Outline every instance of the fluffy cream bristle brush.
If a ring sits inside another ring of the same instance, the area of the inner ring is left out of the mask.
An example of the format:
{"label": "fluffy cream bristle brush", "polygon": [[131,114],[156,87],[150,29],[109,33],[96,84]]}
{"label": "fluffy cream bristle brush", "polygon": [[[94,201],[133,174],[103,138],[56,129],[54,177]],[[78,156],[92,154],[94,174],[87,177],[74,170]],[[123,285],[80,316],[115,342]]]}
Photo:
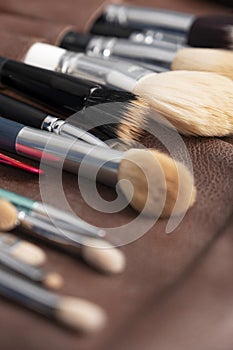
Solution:
{"label": "fluffy cream bristle brush", "polygon": [[24,227],[30,230],[32,234],[34,233],[39,238],[48,241],[55,246],[61,247],[64,249],[72,250],[76,254],[81,255],[86,262],[91,266],[100,271],[109,274],[114,274],[123,272],[126,263],[124,254],[110,243],[103,239],[94,239],[76,234],[70,232],[63,229],[60,234],[57,233],[58,229],[46,221],[41,218],[40,220],[25,213],[21,213],[17,211],[16,207],[5,199],[0,199],[0,210],[1,214],[0,219],[0,231],[4,226],[4,230],[13,230],[19,222]]}
{"label": "fluffy cream bristle brush", "polygon": [[35,43],[29,50],[25,58],[26,63],[47,69],[69,74],[75,76],[81,77],[113,87],[131,92],[144,98],[145,101],[158,112],[167,118],[177,129],[181,133],[187,135],[212,136],[225,136],[233,133],[233,111],[232,107],[233,95],[233,82],[229,79],[210,72],[179,71],[162,73],[158,74],[128,62],[110,58],[104,59],[97,57],[93,57],[82,54],[73,53],[57,47],[41,43]]}
{"label": "fluffy cream bristle brush", "polygon": [[[170,215],[179,215],[186,212],[189,207],[195,202],[195,189],[192,176],[187,168],[179,162],[174,161],[171,157],[164,154],[156,150],[140,149],[131,149],[125,152],[118,151],[106,148],[94,146],[80,141],[76,141],[56,135],[51,135],[47,132],[30,128],[18,123],[0,117],[0,147],[6,150],[10,150],[18,154],[41,161],[41,150],[45,151],[46,157],[42,160],[51,166],[60,168],[77,174],[79,167],[79,176],[85,177],[91,179],[95,184],[96,180],[116,189],[118,183],[122,194],[126,198],[125,205],[129,204],[135,209],[145,215],[156,217],[160,216],[167,217]],[[8,135],[7,141],[5,135]]]}
{"label": "fluffy cream bristle brush", "polygon": [[[11,234],[7,233],[0,233],[0,248],[23,262],[32,266],[40,266],[45,263],[46,259],[46,255],[44,251],[42,249],[35,245],[19,238]],[[8,224],[4,223],[4,212],[1,215],[3,226],[8,227]],[[1,208],[1,203],[0,206]],[[3,209],[4,210],[4,206]]]}

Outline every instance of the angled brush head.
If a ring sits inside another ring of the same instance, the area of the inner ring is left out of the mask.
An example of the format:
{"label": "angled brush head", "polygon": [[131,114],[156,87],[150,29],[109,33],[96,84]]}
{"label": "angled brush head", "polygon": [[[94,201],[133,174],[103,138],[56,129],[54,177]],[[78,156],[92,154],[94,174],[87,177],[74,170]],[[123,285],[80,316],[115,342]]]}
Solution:
{"label": "angled brush head", "polygon": [[197,18],[193,23],[189,32],[188,37],[188,45],[196,47],[219,48],[229,49],[233,49],[233,16],[226,16],[220,15],[216,16],[212,15],[210,16],[205,16]]}
{"label": "angled brush head", "polygon": [[181,134],[197,136],[225,136],[233,133],[233,110],[232,106],[233,96],[233,83],[230,79],[214,73],[190,71],[170,71],[165,73],[148,75],[138,81],[133,92],[140,94],[152,107],[163,115]]}
{"label": "angled brush head", "polygon": [[186,70],[203,71],[216,73],[227,77],[233,80],[233,51],[227,50],[218,49],[198,48],[185,48],[178,50],[176,55],[171,67],[174,70]]}

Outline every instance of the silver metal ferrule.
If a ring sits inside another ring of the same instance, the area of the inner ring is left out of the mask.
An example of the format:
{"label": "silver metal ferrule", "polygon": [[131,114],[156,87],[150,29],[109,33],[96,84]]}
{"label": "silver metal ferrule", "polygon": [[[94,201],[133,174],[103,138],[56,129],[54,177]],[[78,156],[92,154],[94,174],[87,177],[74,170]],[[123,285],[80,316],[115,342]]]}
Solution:
{"label": "silver metal ferrule", "polygon": [[73,173],[78,174],[78,169],[82,166],[79,175],[90,179],[99,181],[103,183],[114,187],[116,185],[118,176],[118,168],[122,158],[123,153],[109,148],[105,148],[91,145],[87,143],[62,137],[57,135],[50,134],[46,132],[28,127],[24,127],[19,133],[16,140],[15,148],[18,154],[40,161],[51,166],[63,169]]}
{"label": "silver metal ferrule", "polygon": [[178,12],[159,9],[135,6],[125,5],[112,4],[107,6],[104,12],[104,15],[107,22],[121,24],[119,25],[128,26],[134,28],[152,28],[157,28],[186,33],[188,32],[194,20],[195,16]]}
{"label": "silver metal ferrule", "polygon": [[87,79],[110,87],[122,89],[127,91],[132,92],[138,80],[145,76],[152,73],[151,71],[142,67],[123,60],[110,58],[103,60],[103,58],[95,57],[88,56],[84,54],[79,54],[67,51],[62,57],[56,70],[60,72],[81,78]]}
{"label": "silver metal ferrule", "polygon": [[34,202],[33,209],[34,213],[30,214],[33,216],[37,216],[38,214],[50,221],[57,227],[63,229],[86,236],[93,238],[102,238],[107,234],[104,230],[90,224],[76,215],[73,215],[66,211],[55,208],[51,205],[45,204],[38,202]]}
{"label": "silver metal ferrule", "polygon": [[80,246],[85,240],[82,235],[75,234],[66,230],[62,229],[58,230],[55,226],[45,219],[34,217],[28,214],[21,210],[18,214],[18,218],[22,226],[28,229],[39,238],[52,242],[53,244],[66,247],[66,246],[70,246],[79,248]]}
{"label": "silver metal ferrule", "polygon": [[160,30],[145,30],[147,31],[139,32],[135,32],[130,35],[129,40],[139,44],[143,44],[157,47],[163,49],[169,50],[172,51],[176,51],[180,48],[185,46],[186,41],[184,39],[183,35],[172,33],[171,34],[164,32]]}
{"label": "silver metal ferrule", "polygon": [[160,64],[165,67],[170,68],[171,63],[175,57],[176,53],[173,49],[173,51],[162,48],[158,46],[150,46],[148,45],[135,43],[131,41],[124,39],[97,37],[91,40],[87,48],[87,54],[90,55],[106,57],[113,56],[125,59],[135,60],[138,61],[142,61],[142,66],[144,62],[152,64]]}
{"label": "silver metal ferrule", "polygon": [[61,119],[48,115],[44,120],[42,125],[42,129],[51,132],[55,133],[55,134],[70,138],[79,139],[94,145],[98,145],[104,147],[108,147],[105,143],[93,135],[82,129],[72,125]]}

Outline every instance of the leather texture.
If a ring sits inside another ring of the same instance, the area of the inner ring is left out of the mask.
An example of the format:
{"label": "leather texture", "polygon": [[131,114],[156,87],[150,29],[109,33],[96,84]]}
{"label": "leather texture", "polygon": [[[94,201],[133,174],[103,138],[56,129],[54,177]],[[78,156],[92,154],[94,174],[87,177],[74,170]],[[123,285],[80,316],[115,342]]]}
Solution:
{"label": "leather texture", "polygon": [[[144,236],[132,243],[121,248],[127,259],[127,267],[125,272],[118,276],[105,276],[93,270],[79,259],[54,249],[50,246],[40,242],[48,254],[48,263],[46,267],[51,270],[55,269],[65,277],[65,284],[61,292],[65,294],[84,297],[99,304],[106,310],[109,320],[106,328],[101,332],[91,336],[76,334],[32,312],[26,310],[4,299],[0,300],[0,340],[1,350],[40,350],[46,348],[61,350],[65,349],[98,350],[155,350],[227,350],[233,348],[232,333],[232,299],[233,285],[232,281],[233,181],[233,149],[232,138],[186,138],[184,140],[192,161],[197,192],[197,200],[193,208],[189,210],[182,222],[172,234],[165,234],[167,220],[159,220]],[[51,19],[77,25],[76,19],[82,29],[101,3],[93,0],[80,2],[74,0],[58,1],[15,0],[7,2],[0,0],[0,9],[7,11],[47,19]],[[129,207],[120,213],[110,214],[98,212],[89,206],[81,196],[75,175],[63,173],[63,187],[70,206],[80,216],[92,224],[109,227],[122,225],[135,218],[135,213]],[[50,204],[61,205],[54,194],[52,183],[52,179],[56,177],[56,170],[51,170],[40,184],[37,177],[0,164],[0,186],[39,201],[41,186],[44,184]],[[42,34],[33,31],[32,37],[21,37],[21,41],[9,32],[0,34],[0,55],[6,55],[11,58],[22,59],[26,51]],[[188,10],[195,13],[222,12],[228,13],[229,9],[201,1],[169,0],[146,3],[179,10]],[[146,146],[164,149],[159,141],[150,134],[142,141]],[[99,186],[102,196],[109,200],[114,199],[114,191],[104,186]],[[172,145],[172,136],[161,128],[158,132],[165,133],[167,146]],[[28,238],[29,233],[16,228],[15,233]],[[50,33],[51,40],[58,36],[59,30]],[[182,158],[182,150],[177,148],[177,157]],[[3,41],[8,34],[9,40]],[[134,233],[127,231],[125,235]],[[146,221],[141,223],[142,227]]]}

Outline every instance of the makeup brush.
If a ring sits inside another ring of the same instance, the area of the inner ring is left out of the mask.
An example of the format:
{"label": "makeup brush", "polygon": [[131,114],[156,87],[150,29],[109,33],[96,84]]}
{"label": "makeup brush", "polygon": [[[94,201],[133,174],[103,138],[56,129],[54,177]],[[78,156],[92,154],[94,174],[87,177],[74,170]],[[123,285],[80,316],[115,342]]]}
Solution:
{"label": "makeup brush", "polygon": [[11,230],[15,228],[19,223],[23,227],[30,230],[30,234],[34,235],[38,238],[48,242],[54,246],[59,247],[69,252],[70,251],[81,256],[89,265],[102,272],[109,274],[114,274],[123,272],[125,265],[125,258],[123,253],[106,240],[100,239],[94,239],[76,234],[73,233],[63,228],[62,230],[54,226],[44,218],[41,217],[31,216],[23,211],[17,211],[16,207],[8,201],[1,199],[0,202],[0,210],[2,214],[0,217],[0,229]]}
{"label": "makeup brush", "polygon": [[0,154],[0,163],[6,164],[19,169],[29,172],[33,174],[40,174],[40,175],[44,174],[44,171],[35,167],[32,166],[24,163],[13,158],[5,155],[1,153]]}
{"label": "makeup brush", "polygon": [[233,79],[233,52],[229,50],[210,49],[186,48],[171,51],[160,47],[149,46],[144,44],[136,44],[125,39],[109,38],[92,36],[89,34],[82,34],[75,33],[76,38],[72,45],[68,44],[63,40],[61,47],[62,47],[68,50],[73,49],[73,51],[84,52],[89,56],[102,57],[117,57],[132,60],[143,66],[146,64],[150,64],[150,69],[157,72],[161,72],[161,67],[166,69],[181,70],[207,71],[221,74]]}
{"label": "makeup brush", "polygon": [[[109,86],[132,92],[140,96],[158,113],[166,117],[177,129],[181,133],[185,135],[214,136],[225,136],[233,133],[233,127],[232,123],[233,115],[232,105],[233,95],[233,85],[232,80],[209,72],[183,71],[173,71],[157,74],[140,66],[134,65],[126,61],[109,58],[104,60],[98,57],[92,57],[79,53],[70,52],[54,46],[41,43],[37,43],[32,45],[27,54],[25,60],[26,63],[44,68],[55,70],[75,76],[81,76]],[[151,117],[156,119],[156,115]]]}
{"label": "makeup brush", "polygon": [[[40,266],[44,264],[46,260],[46,256],[44,251],[42,249],[35,245],[19,238],[11,234],[7,233],[0,233],[0,248],[10,254],[15,258],[29,265],[34,266]],[[8,223],[4,222],[4,216],[1,215],[1,224],[2,228],[4,227],[8,228]],[[1,208],[1,203],[0,206]]]}
{"label": "makeup brush", "polygon": [[0,268],[0,294],[5,297],[45,316],[58,321],[64,325],[78,331],[87,332],[94,332],[103,328],[106,322],[106,316],[101,307],[84,299],[65,296],[56,294],[48,291],[34,284],[6,272]]}
{"label": "makeup brush", "polygon": [[0,114],[4,117],[23,123],[26,125],[30,126],[51,132],[65,137],[74,138],[80,139],[87,142],[91,144],[107,147],[107,145],[103,142],[93,135],[78,127],[73,125],[69,122],[63,120],[53,116],[43,111],[28,104],[21,102],[0,93]]}
{"label": "makeup brush", "polygon": [[0,198],[4,198],[14,204],[18,209],[23,211],[28,214],[36,217],[41,216],[49,221],[53,221],[58,228],[64,228],[74,232],[95,238],[101,237],[105,237],[105,231],[87,223],[87,222],[78,217],[67,212],[54,207],[44,203],[32,200],[26,197],[21,196],[13,192],[8,191],[0,188]]}
{"label": "makeup brush", "polygon": [[65,118],[69,117],[75,113],[69,120],[72,124],[85,130],[90,130],[99,138],[103,140],[114,139],[116,138],[123,142],[139,141],[144,135],[143,131],[152,112],[145,102],[133,94],[121,91],[113,90],[96,83],[51,71],[42,69],[24,64],[16,61],[0,58],[0,73],[1,83],[6,86],[37,100],[41,103],[42,101]]}
{"label": "makeup brush", "polygon": [[57,273],[53,272],[48,272],[44,271],[40,268],[37,268],[27,264],[18,259],[14,257],[10,254],[3,250],[1,250],[1,244],[0,246],[0,265],[1,265],[16,273],[21,275],[21,276],[30,280],[33,282],[40,284],[47,288],[56,290],[61,288],[63,284],[63,279],[61,275]]}
{"label": "makeup brush", "polygon": [[81,176],[87,177],[93,181],[99,181],[115,188],[118,180],[128,180],[119,182],[119,186],[123,195],[133,208],[145,215],[154,216],[162,215],[166,217],[172,215],[179,215],[187,210],[195,201],[195,189],[191,175],[184,165],[175,161],[170,157],[156,150],[133,149],[123,152],[101,147],[90,145],[81,141],[76,141],[56,135],[52,135],[46,132],[27,127],[21,124],[2,118],[0,118],[0,148],[28,157],[41,161],[43,151],[43,160],[51,166],[58,167],[76,174],[79,166],[82,165]]}
{"label": "makeup brush", "polygon": [[[197,47],[218,48],[222,48],[231,49],[233,46],[233,16],[229,15],[219,15],[195,16],[194,15],[160,9],[150,8],[131,5],[111,4],[105,7],[105,9],[102,15],[93,26],[92,32],[105,35],[111,35],[111,27],[114,28],[114,36],[118,27],[128,28],[134,30],[141,30],[150,29],[155,31],[157,37],[162,37],[163,40],[167,41],[171,41]],[[104,28],[105,22],[107,25],[105,29]]]}

